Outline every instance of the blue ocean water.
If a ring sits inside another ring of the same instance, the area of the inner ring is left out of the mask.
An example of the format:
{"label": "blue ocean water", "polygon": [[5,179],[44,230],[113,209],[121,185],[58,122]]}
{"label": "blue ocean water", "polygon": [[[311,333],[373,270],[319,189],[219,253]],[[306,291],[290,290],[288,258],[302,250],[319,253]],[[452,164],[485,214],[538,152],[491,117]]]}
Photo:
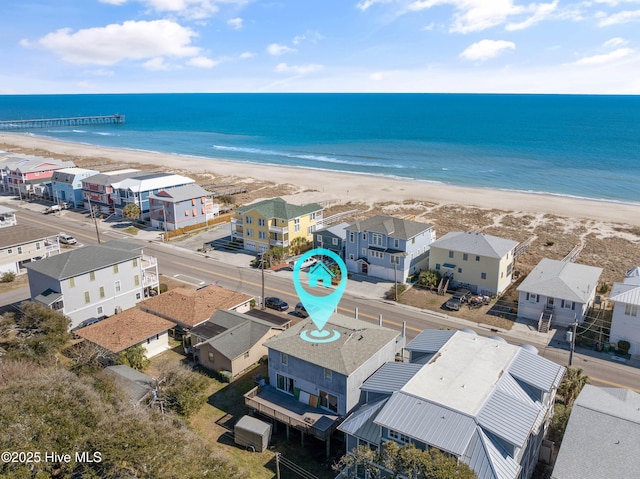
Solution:
{"label": "blue ocean water", "polygon": [[[640,202],[640,96],[529,95],[469,94],[115,94],[111,95],[60,95],[0,96],[0,120],[4,120],[120,114],[126,115],[126,124],[73,128],[33,129],[29,133],[63,140],[104,146],[164,152],[207,158],[220,158],[240,162],[282,165],[383,175],[464,186],[527,191],[629,202]],[[425,188],[437,188],[437,184],[425,183]]]}

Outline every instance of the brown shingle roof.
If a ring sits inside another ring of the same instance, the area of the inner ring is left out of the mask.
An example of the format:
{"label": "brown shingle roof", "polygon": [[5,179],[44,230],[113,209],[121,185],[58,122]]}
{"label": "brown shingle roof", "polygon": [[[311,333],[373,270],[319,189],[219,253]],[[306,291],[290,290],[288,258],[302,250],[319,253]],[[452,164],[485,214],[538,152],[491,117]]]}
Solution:
{"label": "brown shingle roof", "polygon": [[209,319],[213,313],[219,309],[232,309],[252,299],[252,296],[232,291],[215,285],[211,285],[200,290],[190,291],[183,288],[177,288],[138,303],[138,307],[143,310],[175,322],[186,327],[193,327]]}
{"label": "brown shingle roof", "polygon": [[140,310],[135,307],[86,327],[75,331],[77,335],[114,353],[122,351],[149,338],[162,333],[175,325],[171,322]]}

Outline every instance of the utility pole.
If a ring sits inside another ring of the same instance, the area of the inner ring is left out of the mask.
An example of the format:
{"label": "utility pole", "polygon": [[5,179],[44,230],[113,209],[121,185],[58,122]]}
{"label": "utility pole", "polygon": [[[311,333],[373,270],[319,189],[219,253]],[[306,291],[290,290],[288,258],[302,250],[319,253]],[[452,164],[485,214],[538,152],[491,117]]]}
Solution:
{"label": "utility pole", "polygon": [[262,301],[261,309],[264,310],[265,308],[265,289],[264,268],[264,255],[265,251],[262,251],[261,256],[261,284],[262,288],[261,293],[262,297]]}
{"label": "utility pole", "polygon": [[275,455],[276,465],[276,478],[279,479],[281,478],[280,473],[280,453],[278,452],[277,451]]}
{"label": "utility pole", "polygon": [[92,219],[94,221],[96,232],[98,244],[100,244],[101,243],[98,225],[93,208],[91,202],[90,197],[88,197],[88,199],[89,207]]}
{"label": "utility pole", "polygon": [[574,321],[572,324],[572,334],[570,346],[570,352],[568,366],[572,366],[573,355],[575,347],[575,343],[577,326],[577,319],[574,315]]}
{"label": "utility pole", "polygon": [[398,258],[394,255],[392,255],[392,259],[394,260],[394,279],[395,297],[395,301],[398,302],[398,291],[397,272],[397,265],[396,258]]}

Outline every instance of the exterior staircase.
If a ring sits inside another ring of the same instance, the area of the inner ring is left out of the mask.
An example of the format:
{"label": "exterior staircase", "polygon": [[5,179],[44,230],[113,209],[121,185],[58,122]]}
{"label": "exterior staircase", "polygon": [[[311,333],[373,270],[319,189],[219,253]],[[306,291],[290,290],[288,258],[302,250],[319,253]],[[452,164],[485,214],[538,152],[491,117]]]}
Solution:
{"label": "exterior staircase", "polygon": [[552,317],[552,310],[544,310],[541,314],[538,324],[538,332],[543,333],[547,333],[550,329]]}

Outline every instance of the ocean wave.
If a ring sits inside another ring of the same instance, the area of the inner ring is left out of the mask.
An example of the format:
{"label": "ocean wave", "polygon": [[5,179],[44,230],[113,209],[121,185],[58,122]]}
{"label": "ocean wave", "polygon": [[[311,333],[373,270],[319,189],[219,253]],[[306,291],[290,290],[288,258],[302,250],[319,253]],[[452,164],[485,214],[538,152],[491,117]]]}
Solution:
{"label": "ocean wave", "polygon": [[93,134],[101,136],[116,136],[112,133],[106,132],[92,132]]}
{"label": "ocean wave", "polygon": [[270,156],[279,156],[287,158],[294,158],[320,162],[326,163],[341,164],[356,166],[375,167],[386,168],[405,169],[410,167],[405,165],[380,162],[362,161],[356,161],[339,158],[331,156],[308,154],[296,154],[272,150],[244,147],[234,147],[218,145],[212,145],[214,149],[222,151],[231,151],[236,152]]}

